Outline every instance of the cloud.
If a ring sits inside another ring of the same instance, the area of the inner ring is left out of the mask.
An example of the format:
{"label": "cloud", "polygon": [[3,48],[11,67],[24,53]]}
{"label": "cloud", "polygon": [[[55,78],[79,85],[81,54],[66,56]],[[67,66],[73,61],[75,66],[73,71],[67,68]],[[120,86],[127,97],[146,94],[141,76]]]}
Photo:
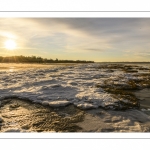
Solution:
{"label": "cloud", "polygon": [[[149,43],[150,35],[150,18],[0,18],[0,38],[2,42],[0,42],[2,48],[3,41],[7,38],[15,38],[17,41],[19,47],[36,49],[40,49],[47,53],[53,54],[66,52],[71,53],[71,52],[75,53],[75,52],[79,53],[79,51],[90,53],[104,52],[113,52],[115,57],[126,53],[132,54],[133,53],[147,51],[149,54],[150,42]],[[147,55],[144,56],[147,57]]]}
{"label": "cloud", "polygon": [[150,57],[150,52],[136,52],[134,55],[136,56],[145,57]]}
{"label": "cloud", "polygon": [[104,49],[100,49],[92,48],[87,48],[84,50],[95,52],[93,51],[97,52],[101,52],[105,50]]}
{"label": "cloud", "polygon": [[[135,49],[137,46],[142,49],[150,46],[149,42],[150,36],[150,28],[149,23],[150,25],[150,19],[148,18],[70,18],[44,19],[40,18],[42,19],[34,19],[34,21],[38,23],[47,28],[51,25],[57,26],[57,31],[62,32],[73,37],[75,37],[75,36],[79,38],[78,41],[79,41],[83,38],[85,39],[89,38],[89,42],[86,42],[87,46],[93,41],[98,41],[104,45],[109,45],[109,48],[116,49],[123,49],[121,50],[128,49]],[[89,46],[93,46],[93,49],[99,49],[98,47],[93,44]],[[106,51],[108,47],[107,47],[103,46]],[[98,45],[101,46],[101,44]]]}

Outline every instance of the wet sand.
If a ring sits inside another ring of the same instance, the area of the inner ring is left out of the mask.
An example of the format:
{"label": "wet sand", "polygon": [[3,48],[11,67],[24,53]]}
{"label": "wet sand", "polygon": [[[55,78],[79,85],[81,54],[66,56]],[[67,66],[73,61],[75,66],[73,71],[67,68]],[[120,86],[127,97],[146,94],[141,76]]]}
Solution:
{"label": "wet sand", "polygon": [[1,120],[0,127],[0,132],[75,132],[82,128],[74,124],[77,122],[80,122],[83,118],[83,111],[80,110],[71,105],[67,107],[59,108],[52,108],[40,105],[40,104],[30,102],[30,101],[15,99],[8,99],[1,101],[0,116]]}
{"label": "wet sand", "polygon": [[26,100],[14,99],[6,99],[1,101],[0,108],[0,132],[57,132],[150,132],[150,117],[144,113],[138,110],[115,111],[111,110],[105,110],[101,108],[95,109],[85,110],[83,111],[72,105],[56,108],[52,108],[48,106],[44,106],[40,104],[31,102]]}

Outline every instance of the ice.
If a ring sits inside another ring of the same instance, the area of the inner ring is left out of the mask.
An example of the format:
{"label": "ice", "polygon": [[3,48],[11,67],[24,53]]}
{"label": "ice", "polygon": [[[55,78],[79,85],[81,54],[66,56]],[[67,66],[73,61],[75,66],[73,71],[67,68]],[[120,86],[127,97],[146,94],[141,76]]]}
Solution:
{"label": "ice", "polygon": [[87,110],[85,116],[84,121],[76,124],[82,127],[82,132],[124,132],[128,133],[133,132],[149,132],[150,120],[150,116],[149,116],[138,110],[117,111],[107,110],[107,111],[100,109],[94,109],[90,110]]}
{"label": "ice", "polygon": [[52,101],[48,103],[50,105],[48,106],[55,107],[65,106],[69,104],[70,104],[70,102],[66,100],[60,100],[58,101]]}
{"label": "ice", "polygon": [[2,132],[21,132],[23,131],[17,128],[12,128],[14,129],[7,129]]}
{"label": "ice", "polygon": [[[59,66],[51,68],[47,66],[42,68],[37,68],[22,70],[18,70],[13,72],[5,71],[0,71],[0,92],[1,100],[6,97],[11,97],[15,95],[15,97],[24,98],[46,105],[50,102],[50,106],[54,105],[59,106],[66,105],[60,100],[67,100],[68,103],[74,104],[75,99],[81,103],[76,106],[83,108],[95,108],[100,106],[104,107],[110,105],[114,105],[120,99],[113,98],[112,95],[106,92],[101,88],[97,88],[96,85],[103,85],[105,81],[111,79],[114,84],[121,85],[125,85],[129,79],[134,79],[138,78],[129,73],[124,73],[120,71],[115,70],[112,72],[107,69],[97,69],[98,64],[97,63],[93,64],[81,64],[70,66],[64,66],[66,67]],[[127,99],[122,101],[127,102]]]}
{"label": "ice", "polygon": [[78,108],[85,109],[98,108],[98,107],[99,106],[95,105],[89,103],[83,102],[85,103],[77,103],[76,105]]}
{"label": "ice", "polygon": [[32,132],[33,133],[35,131],[29,130],[25,130],[20,127],[19,128],[15,127],[13,128],[9,128],[3,129],[3,132],[6,133],[25,133]]}
{"label": "ice", "polygon": [[146,109],[141,109],[141,111],[146,111]]}

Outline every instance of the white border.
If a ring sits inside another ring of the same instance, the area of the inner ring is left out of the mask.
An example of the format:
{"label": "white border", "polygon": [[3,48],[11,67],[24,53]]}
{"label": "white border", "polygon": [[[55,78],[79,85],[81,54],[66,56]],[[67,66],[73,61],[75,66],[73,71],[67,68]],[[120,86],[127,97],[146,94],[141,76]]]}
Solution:
{"label": "white border", "polygon": [[3,11],[44,11],[42,10],[51,11],[49,10],[54,11],[149,11],[149,1],[147,0],[1,0],[0,3],[0,10]]}
{"label": "white border", "polygon": [[1,138],[6,139],[4,138],[11,139],[43,139],[150,139],[150,134],[148,133],[137,133],[139,132],[133,133],[113,133],[115,132],[109,133],[102,132],[88,133],[70,133],[54,133],[48,132],[50,133],[0,133],[0,140]]}
{"label": "white border", "polygon": [[76,17],[82,18],[80,17],[88,18],[92,17],[95,18],[99,17],[100,18],[149,18],[150,16],[150,12],[0,12],[0,17],[3,18],[7,18],[5,17],[11,18],[11,17],[15,18],[13,17],[22,18],[31,18],[35,17],[38,18],[42,17],[46,18],[50,17],[49,18],[78,18]]}

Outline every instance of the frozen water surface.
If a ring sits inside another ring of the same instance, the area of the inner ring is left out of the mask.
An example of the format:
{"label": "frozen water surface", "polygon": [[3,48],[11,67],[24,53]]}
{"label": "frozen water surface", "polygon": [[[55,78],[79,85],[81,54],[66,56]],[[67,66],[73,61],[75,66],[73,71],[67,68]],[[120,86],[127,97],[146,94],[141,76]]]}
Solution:
{"label": "frozen water surface", "polygon": [[[113,80],[113,83],[119,85],[125,85],[129,79],[134,79],[139,78],[134,76],[130,73],[125,73],[120,70],[109,71],[109,69],[96,69],[99,64],[95,63],[93,64],[89,64],[63,65],[40,65],[20,64],[17,68],[17,64],[11,66],[11,64],[7,65],[3,68],[7,68],[0,71],[0,98],[1,100],[6,97],[10,97],[14,96],[16,97],[29,99],[35,102],[44,104],[46,103],[52,106],[61,106],[70,103],[74,104],[74,105],[83,109],[96,108],[100,106],[103,107],[111,105],[115,105],[115,104],[119,99],[115,98],[109,93],[105,92],[102,88],[98,88],[94,85],[100,84],[98,85],[103,85],[105,81],[110,79]],[[13,71],[8,68],[16,68],[17,69]],[[2,63],[1,66],[2,69]],[[111,80],[110,83],[111,86]]]}
{"label": "frozen water surface", "polygon": [[[126,73],[119,69],[114,69],[104,68],[98,69],[99,64],[95,63],[91,64],[57,65],[41,65],[19,64],[6,64],[6,67],[4,64],[0,64],[0,102],[6,98],[12,98],[27,99],[35,103],[41,104],[44,106],[48,106],[52,107],[57,108],[61,106],[66,106],[72,104],[77,107],[81,109],[94,109],[86,113],[84,121],[77,124],[83,128],[83,130],[88,132],[92,131],[96,132],[101,131],[117,131],[125,132],[136,131],[149,131],[149,129],[142,127],[140,123],[145,122],[149,122],[150,120],[149,116],[138,110],[132,109],[125,112],[117,111],[110,111],[112,110],[97,112],[99,111],[98,107],[108,108],[112,109],[120,99],[118,97],[114,97],[111,93],[107,92],[102,88],[107,81],[111,87],[112,84],[119,86],[125,86],[130,79],[137,80],[145,77],[138,76],[139,73]],[[18,132],[21,130],[15,127],[5,131],[12,132]],[[121,99],[125,104],[129,101],[126,99]],[[0,123],[4,120],[0,115]],[[94,118],[93,114],[97,114]],[[97,87],[98,84],[101,87]],[[95,127],[93,129],[93,123]]]}
{"label": "frozen water surface", "polygon": [[[57,101],[60,105],[65,104],[63,101],[69,101],[69,103],[73,103],[77,106],[84,108],[88,108],[92,107],[94,108],[98,106],[103,106],[107,105],[116,101],[116,99],[112,98],[111,95],[105,92],[101,88],[97,89],[94,84],[104,82],[98,78],[95,77],[101,75],[105,76],[105,72],[98,71],[93,69],[93,64],[83,64],[85,65],[65,66],[56,66],[52,68],[48,66],[38,67],[29,67],[29,68],[12,71],[8,70],[2,70],[0,73],[0,90],[1,100],[5,97],[14,96],[22,98],[27,98],[31,100],[36,102],[43,103],[49,101],[49,104],[53,103]],[[117,72],[112,74],[107,74],[107,76],[111,77],[120,75]]]}

